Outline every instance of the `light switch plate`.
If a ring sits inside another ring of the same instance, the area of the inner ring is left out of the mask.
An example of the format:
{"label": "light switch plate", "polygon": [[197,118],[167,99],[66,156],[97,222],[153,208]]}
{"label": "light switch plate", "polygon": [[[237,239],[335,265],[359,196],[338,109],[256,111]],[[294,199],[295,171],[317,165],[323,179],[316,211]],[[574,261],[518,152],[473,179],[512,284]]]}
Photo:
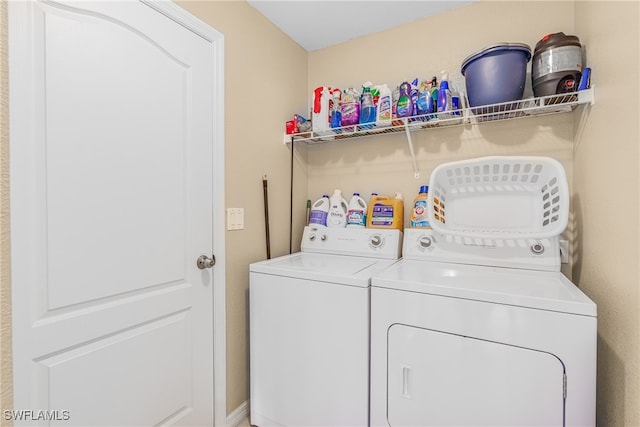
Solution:
{"label": "light switch plate", "polygon": [[227,208],[227,230],[240,230],[244,229],[244,208]]}

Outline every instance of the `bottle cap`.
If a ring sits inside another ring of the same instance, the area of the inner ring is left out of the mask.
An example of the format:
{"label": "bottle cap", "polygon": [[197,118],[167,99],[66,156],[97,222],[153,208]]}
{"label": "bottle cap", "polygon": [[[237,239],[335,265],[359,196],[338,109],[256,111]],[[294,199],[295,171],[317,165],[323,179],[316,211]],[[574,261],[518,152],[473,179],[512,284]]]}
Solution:
{"label": "bottle cap", "polygon": [[420,193],[428,193],[428,189],[429,187],[428,185],[424,185],[420,187]]}

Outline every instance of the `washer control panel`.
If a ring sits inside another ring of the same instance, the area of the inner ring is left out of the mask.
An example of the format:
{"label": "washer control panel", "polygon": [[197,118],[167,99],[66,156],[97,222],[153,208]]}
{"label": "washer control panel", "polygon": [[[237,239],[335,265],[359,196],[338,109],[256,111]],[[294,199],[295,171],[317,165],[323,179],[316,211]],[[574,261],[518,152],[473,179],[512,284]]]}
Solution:
{"label": "washer control panel", "polygon": [[303,233],[301,248],[302,252],[310,252],[359,256],[363,256],[387,259],[399,259],[401,255],[402,239],[403,233],[399,230],[356,228],[332,228],[313,226],[306,226]]}

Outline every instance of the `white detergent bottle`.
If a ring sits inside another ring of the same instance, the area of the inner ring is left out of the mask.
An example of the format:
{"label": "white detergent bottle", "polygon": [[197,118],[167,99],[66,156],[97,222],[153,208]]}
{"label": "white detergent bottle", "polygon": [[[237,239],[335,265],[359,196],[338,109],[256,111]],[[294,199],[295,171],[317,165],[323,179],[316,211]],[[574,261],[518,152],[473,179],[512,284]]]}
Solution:
{"label": "white detergent bottle", "polygon": [[330,199],[328,216],[327,217],[327,227],[340,228],[345,228],[347,220],[348,204],[346,200],[342,196],[341,190],[336,189]]}
{"label": "white detergent bottle", "polygon": [[379,127],[383,127],[390,126],[392,121],[392,105],[393,107],[392,93],[390,89],[386,83],[378,87],[380,93],[376,110],[376,125]]}
{"label": "white detergent bottle", "polygon": [[360,197],[359,193],[354,193],[349,203],[347,217],[347,228],[365,228],[366,223],[366,219],[367,205],[364,199]]}
{"label": "white detergent bottle", "polygon": [[309,225],[314,226],[318,226],[327,227],[327,220],[330,204],[329,195],[323,195],[322,198],[318,199],[312,206],[310,213]]}

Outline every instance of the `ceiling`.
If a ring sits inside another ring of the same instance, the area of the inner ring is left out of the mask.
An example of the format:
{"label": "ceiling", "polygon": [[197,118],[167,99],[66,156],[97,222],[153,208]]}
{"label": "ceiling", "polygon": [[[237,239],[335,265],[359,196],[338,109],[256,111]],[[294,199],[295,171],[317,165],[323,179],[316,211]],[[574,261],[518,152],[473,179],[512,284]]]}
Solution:
{"label": "ceiling", "polygon": [[345,41],[410,22],[468,4],[474,1],[437,0],[392,1],[388,0],[351,0],[347,1],[329,0],[249,0],[247,2],[306,50],[311,51],[341,43]]}

